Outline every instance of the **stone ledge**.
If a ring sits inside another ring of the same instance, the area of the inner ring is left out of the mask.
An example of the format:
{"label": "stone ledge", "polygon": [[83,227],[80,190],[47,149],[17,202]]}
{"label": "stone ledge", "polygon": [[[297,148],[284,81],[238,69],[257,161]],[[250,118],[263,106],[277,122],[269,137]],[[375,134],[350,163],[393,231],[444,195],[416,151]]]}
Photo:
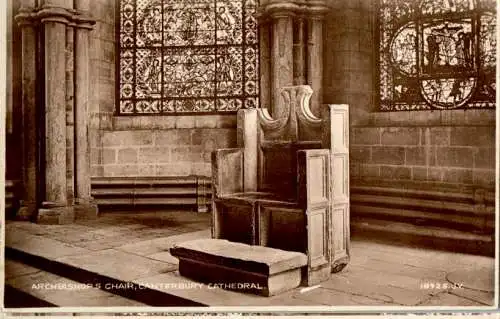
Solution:
{"label": "stone ledge", "polygon": [[274,274],[294,268],[298,268],[307,265],[307,258],[305,254],[298,252],[289,251],[261,246],[251,245],[220,239],[200,239],[177,244],[170,250],[174,256],[191,258],[203,255],[208,259],[223,259],[227,260],[226,264],[229,265],[234,262],[250,271],[258,271],[267,274]]}
{"label": "stone ledge", "polygon": [[112,130],[116,131],[123,130],[156,130],[179,129],[209,128],[216,129],[225,128],[236,129],[236,114],[223,114],[201,115],[163,115],[155,114],[153,115],[114,115],[112,119],[113,125]]}
{"label": "stone ledge", "polygon": [[260,246],[255,246],[218,239],[202,239],[177,244],[170,250],[171,254],[179,259],[179,271],[181,275],[218,286],[225,289],[234,290],[240,290],[267,296],[271,296],[295,288],[301,284],[301,267],[307,266],[307,256],[301,253]]}
{"label": "stone ledge", "polygon": [[467,110],[461,109],[459,110],[406,111],[380,112],[373,112],[369,114],[369,122],[365,125],[358,125],[361,126],[447,126],[494,126],[496,117],[496,109],[471,109]]}

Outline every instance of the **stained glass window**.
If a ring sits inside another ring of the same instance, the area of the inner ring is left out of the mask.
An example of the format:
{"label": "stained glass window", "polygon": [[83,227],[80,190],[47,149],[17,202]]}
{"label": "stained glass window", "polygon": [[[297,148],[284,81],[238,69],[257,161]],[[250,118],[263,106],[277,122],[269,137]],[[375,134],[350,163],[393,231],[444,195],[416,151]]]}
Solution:
{"label": "stained glass window", "polygon": [[380,107],[382,111],[476,108],[495,108],[496,24],[495,0],[379,0],[379,27]]}
{"label": "stained glass window", "polygon": [[182,114],[212,112],[233,112],[242,107],[249,108],[258,106],[258,58],[257,25],[254,15],[258,0],[119,0],[119,70],[118,113],[123,114]]}

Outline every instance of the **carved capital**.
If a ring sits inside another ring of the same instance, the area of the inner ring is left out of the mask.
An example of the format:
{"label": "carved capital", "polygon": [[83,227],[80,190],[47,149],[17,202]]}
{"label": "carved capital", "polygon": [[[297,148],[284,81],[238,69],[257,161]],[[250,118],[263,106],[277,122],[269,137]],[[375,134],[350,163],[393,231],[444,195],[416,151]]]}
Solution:
{"label": "carved capital", "polygon": [[36,13],[36,19],[43,23],[52,22],[56,22],[65,24],[69,24],[71,21],[72,14],[69,9],[59,7],[43,5]]}
{"label": "carved capital", "polygon": [[65,24],[79,28],[92,29],[94,25],[97,21],[82,11],[81,11],[55,6],[44,5],[38,8],[28,7],[21,7],[18,12],[15,18],[16,22],[21,26],[41,23],[54,22]]}
{"label": "carved capital", "polygon": [[310,105],[310,100],[313,93],[312,88],[308,85],[302,85],[297,88],[296,99],[298,104],[296,108],[296,113],[300,123],[308,127],[319,128],[322,124],[322,119],[315,116],[311,110]]}
{"label": "carved capital", "polygon": [[259,120],[261,128],[265,131],[277,131],[283,129],[286,125],[288,121],[290,113],[284,113],[287,115],[277,119],[275,119],[271,116],[268,109],[266,108],[262,108],[264,109],[258,109]]}
{"label": "carved capital", "polygon": [[307,13],[310,19],[323,19],[324,17],[328,12],[331,8],[327,4],[325,1],[321,0],[314,1],[309,1],[309,4],[307,8]]}
{"label": "carved capital", "polygon": [[280,101],[281,117],[277,118],[272,117],[267,108],[259,109],[259,113],[260,125],[264,131],[270,131],[283,130],[287,125],[292,125],[295,120],[293,119],[298,119],[303,124],[309,127],[320,127],[322,123],[322,119],[316,117],[311,111],[309,102],[313,92],[312,88],[308,85],[300,85],[296,86],[282,87],[281,94],[282,100]]}
{"label": "carved capital", "polygon": [[295,16],[301,16],[315,18],[321,18],[328,12],[329,8],[324,0],[315,0],[311,1],[299,0],[263,0],[257,10],[256,16],[261,24],[268,20],[286,16],[286,17]]}
{"label": "carved capital", "polygon": [[18,10],[18,14],[14,18],[18,25],[22,27],[31,26],[34,24],[34,15],[35,9],[32,7],[27,7],[23,6]]}

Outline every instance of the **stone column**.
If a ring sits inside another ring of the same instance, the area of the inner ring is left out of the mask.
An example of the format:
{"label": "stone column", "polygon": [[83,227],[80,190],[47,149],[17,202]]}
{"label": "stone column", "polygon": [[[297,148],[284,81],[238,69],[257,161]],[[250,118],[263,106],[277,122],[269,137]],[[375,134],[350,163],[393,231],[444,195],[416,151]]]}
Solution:
{"label": "stone column", "polygon": [[16,19],[22,29],[22,106],[22,160],[22,179],[24,191],[22,195],[22,202],[17,217],[21,219],[29,219],[36,216],[37,184],[37,128],[36,105],[36,34],[31,15],[34,9],[35,4],[35,0],[23,0]]}
{"label": "stone column", "polygon": [[68,13],[65,8],[55,7],[59,4],[47,1],[38,13],[44,28],[44,55],[45,83],[45,168],[46,188],[45,199],[37,217],[39,222],[53,222],[64,223],[73,221],[74,215],[72,205],[68,201],[66,172],[67,166],[66,139],[66,27],[68,20],[64,15]]}
{"label": "stone column", "polygon": [[[319,116],[322,103],[323,62],[323,16],[331,10],[324,0],[307,1],[283,0],[261,0],[258,10],[261,38],[261,90],[266,90],[269,86],[271,99],[269,106],[264,100],[262,106],[270,109],[272,117],[279,118],[283,115],[280,94],[281,88],[293,85],[310,84],[314,91],[311,103],[313,112]],[[270,69],[266,68],[267,58],[267,41],[266,34],[271,30],[271,55]],[[271,77],[267,78],[265,72],[269,72]],[[262,93],[263,98],[268,93]]]}
{"label": "stone column", "polygon": [[65,77],[66,84],[66,174],[67,196],[68,204],[73,204],[75,199],[75,174],[74,170],[75,166],[75,141],[74,104],[75,100],[74,73],[74,31],[72,26],[66,26],[66,79]]}
{"label": "stone column", "polygon": [[313,88],[313,94],[310,103],[313,114],[319,117],[321,114],[322,99],[323,63],[323,16],[318,14],[309,17],[308,26],[307,64],[307,83]]}
{"label": "stone column", "polygon": [[298,17],[295,24],[294,41],[294,63],[293,67],[294,75],[294,85],[301,85],[306,84],[306,72],[305,63],[306,55],[305,53],[306,45],[304,37],[305,28],[304,17]]}
{"label": "stone column", "polygon": [[[89,66],[90,62],[89,53],[89,33],[94,22],[89,19],[82,19],[77,22],[75,33],[75,103],[74,107],[75,115],[75,168],[76,174],[75,178],[76,202],[76,213],[77,217],[93,217],[97,216],[97,206],[93,201],[91,197],[90,164],[90,153],[88,127],[89,125],[88,120],[89,116],[88,109],[90,89],[90,85]],[[89,0],[77,0],[75,3],[76,8],[79,13],[86,15],[89,10]]]}
{"label": "stone column", "polygon": [[260,50],[260,104],[262,108],[271,108],[271,84],[270,80],[271,60],[271,55],[270,57],[271,50],[270,35],[269,22],[263,19],[260,23],[259,27],[259,31],[260,43],[259,42]]}
{"label": "stone column", "polygon": [[[13,130],[13,89],[14,79],[12,67],[13,65],[13,35],[14,31],[12,27],[13,23],[13,13],[14,13],[12,0],[6,3],[7,20],[6,22],[7,26],[6,49],[7,49],[6,64],[6,93],[7,97],[6,99],[5,130],[7,135],[12,134]],[[5,168],[7,168],[7,163],[5,163]]]}
{"label": "stone column", "polygon": [[274,118],[280,118],[284,116],[285,109],[283,108],[280,93],[281,88],[293,85],[293,27],[292,12],[282,11],[271,14],[272,24],[272,36],[271,59],[271,73],[272,107],[271,111]]}

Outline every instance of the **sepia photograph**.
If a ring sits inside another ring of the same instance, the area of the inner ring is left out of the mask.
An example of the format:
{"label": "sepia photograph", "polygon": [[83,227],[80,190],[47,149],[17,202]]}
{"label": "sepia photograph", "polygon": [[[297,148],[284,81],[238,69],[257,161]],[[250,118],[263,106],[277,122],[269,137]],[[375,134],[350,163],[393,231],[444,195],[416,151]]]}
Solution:
{"label": "sepia photograph", "polygon": [[5,47],[4,143],[4,171],[3,312],[8,315],[49,314],[205,314],[303,314],[453,312],[486,313],[498,310],[498,261],[499,113],[496,108],[497,0],[6,0],[4,7]]}

